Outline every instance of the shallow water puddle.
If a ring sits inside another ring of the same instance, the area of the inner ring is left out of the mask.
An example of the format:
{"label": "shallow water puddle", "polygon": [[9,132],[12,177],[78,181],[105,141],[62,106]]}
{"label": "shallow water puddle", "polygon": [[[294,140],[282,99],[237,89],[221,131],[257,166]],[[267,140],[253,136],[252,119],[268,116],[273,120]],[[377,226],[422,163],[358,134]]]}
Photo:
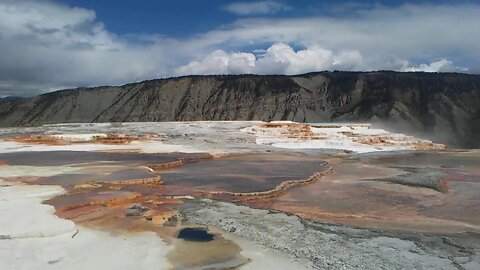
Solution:
{"label": "shallow water puddle", "polygon": [[230,240],[226,239],[219,234],[210,232],[207,228],[201,227],[187,227],[182,229],[178,232],[177,239],[173,241],[174,249],[168,255],[168,259],[175,269],[232,269],[248,263],[248,259],[241,256],[240,253],[241,249],[237,244]]}
{"label": "shallow water puddle", "polygon": [[185,229],[181,229],[177,237],[180,239],[184,239],[185,241],[202,242],[208,242],[213,240],[214,235],[208,232],[207,229],[203,228],[183,228]]}

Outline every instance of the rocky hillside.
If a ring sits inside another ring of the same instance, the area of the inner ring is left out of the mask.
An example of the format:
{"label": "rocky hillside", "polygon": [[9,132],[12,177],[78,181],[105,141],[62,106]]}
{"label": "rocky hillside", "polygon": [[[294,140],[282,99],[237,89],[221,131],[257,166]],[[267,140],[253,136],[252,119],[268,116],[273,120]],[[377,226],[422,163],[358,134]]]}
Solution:
{"label": "rocky hillside", "polygon": [[480,75],[445,73],[349,72],[322,72],[293,76],[263,76],[249,75],[227,76],[193,76],[147,81],[116,87],[85,88],[59,91],[30,98],[0,103],[0,126],[28,126],[67,122],[169,121],[212,120],[290,120],[302,122],[336,122],[345,121],[372,122],[388,126],[392,129],[403,131],[459,146],[480,146],[476,139],[480,136]]}
{"label": "rocky hillside", "polygon": [[0,98],[0,104],[1,102],[12,101],[22,99],[21,97],[12,96],[8,96],[6,97]]}

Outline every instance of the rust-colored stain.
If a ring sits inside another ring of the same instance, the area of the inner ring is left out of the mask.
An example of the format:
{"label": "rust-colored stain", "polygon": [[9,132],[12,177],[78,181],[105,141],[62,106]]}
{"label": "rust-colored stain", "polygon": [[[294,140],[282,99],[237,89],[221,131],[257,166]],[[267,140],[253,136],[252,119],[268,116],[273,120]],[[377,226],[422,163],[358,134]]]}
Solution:
{"label": "rust-colored stain", "polygon": [[[320,179],[331,172],[332,168],[324,161],[298,154],[284,153],[268,153],[223,155],[216,158],[206,154],[169,154],[152,156],[143,154],[128,153],[128,156],[111,158],[111,156],[103,153],[87,154],[81,159],[87,159],[88,163],[81,163],[77,172],[47,177],[31,177],[23,179],[30,183],[51,184],[58,184],[67,189],[67,193],[51,199],[45,202],[54,206],[59,217],[70,219],[79,224],[102,229],[141,231],[142,230],[154,231],[160,234],[172,234],[172,229],[163,230],[165,224],[175,224],[182,219],[177,211],[177,207],[185,203],[181,198],[187,196],[197,196],[221,198],[227,201],[237,201],[241,203],[253,198],[272,198],[278,196],[299,185],[307,185]],[[65,158],[66,152],[52,152],[47,154],[54,164],[68,165],[69,162],[76,164],[80,156],[68,154],[72,159]],[[22,160],[23,154],[7,155],[10,161]],[[99,165],[95,160],[102,161],[109,157],[108,163]]]}
{"label": "rust-colored stain", "polygon": [[65,137],[61,137],[46,135],[23,135],[14,137],[6,138],[5,141],[12,141],[20,143],[36,144],[53,145],[65,145],[72,144],[91,143],[95,143],[111,145],[119,145],[128,144],[134,141],[148,141],[158,139],[159,135],[150,133],[139,135],[130,135],[119,133],[107,133],[104,135],[100,135],[94,136],[89,140],[84,140],[68,139],[67,134]]}
{"label": "rust-colored stain", "polygon": [[21,136],[13,137],[5,139],[7,141],[11,141],[21,143],[35,144],[56,145],[65,145],[69,144],[69,142],[64,140],[65,139],[57,138],[52,136],[44,135],[23,135]]}
{"label": "rust-colored stain", "polygon": [[[258,208],[273,209],[296,214],[309,219],[372,228],[436,232],[480,231],[480,217],[477,213],[480,208],[480,175],[471,173],[463,167],[443,169],[447,176],[437,179],[442,187],[442,192],[426,188],[409,186],[383,181],[397,174],[401,174],[401,168],[392,169],[377,160],[341,161],[332,161],[333,172],[322,179],[307,186],[301,186],[293,188],[281,196],[273,198],[255,198],[242,202],[249,206]],[[428,167],[441,169],[443,162],[448,162],[448,157],[439,156],[437,161],[433,158],[429,157]],[[423,156],[408,156],[408,163],[423,163]],[[474,159],[467,161],[474,163],[479,161]],[[439,155],[432,152],[432,156]]]}
{"label": "rust-colored stain", "polygon": [[[347,137],[351,137],[354,142],[369,145],[375,147],[381,147],[401,145],[405,147],[410,147],[416,150],[445,150],[447,147],[443,144],[439,144],[421,140],[411,140],[399,141],[399,138],[394,135],[362,135],[355,131],[355,127],[368,127],[369,125],[354,124],[356,125],[346,125],[346,127],[351,129],[351,131],[340,131],[339,133]],[[298,123],[279,122],[277,123],[267,123],[259,125],[257,128],[267,130],[278,129],[280,132],[275,135],[278,136],[290,139],[305,140],[323,140],[328,138],[327,135],[313,133],[311,128],[320,128],[324,129],[333,128],[340,128],[343,126],[337,125],[327,125],[323,126],[309,125]]]}
{"label": "rust-colored stain", "polygon": [[136,136],[118,133],[108,133],[104,136],[94,136],[90,142],[113,145],[126,144],[128,144],[134,141],[146,141],[151,140],[156,138],[158,137],[154,134],[148,134],[138,135]]}
{"label": "rust-colored stain", "polygon": [[[339,223],[372,228],[408,230],[434,232],[479,231],[480,187],[479,159],[478,155],[445,152],[394,154],[353,158],[349,155],[334,155],[318,157],[288,152],[235,154],[216,157],[206,154],[188,154],[182,153],[149,155],[137,153],[90,153],[83,155],[79,153],[52,152],[48,154],[49,161],[45,164],[67,165],[81,163],[79,171],[50,177],[20,177],[14,179],[30,183],[58,184],[67,189],[67,193],[46,202],[56,207],[57,215],[84,225],[99,228],[118,229],[136,231],[148,230],[164,235],[173,235],[175,230],[166,225],[175,224],[182,219],[178,212],[179,205],[185,205],[184,196],[207,197],[253,207],[283,211],[317,221]],[[444,173],[438,179],[442,192],[432,189],[390,182],[385,180],[405,173],[413,167],[439,170]],[[0,154],[0,158],[13,166],[18,162],[28,162],[28,153],[11,155]]]}

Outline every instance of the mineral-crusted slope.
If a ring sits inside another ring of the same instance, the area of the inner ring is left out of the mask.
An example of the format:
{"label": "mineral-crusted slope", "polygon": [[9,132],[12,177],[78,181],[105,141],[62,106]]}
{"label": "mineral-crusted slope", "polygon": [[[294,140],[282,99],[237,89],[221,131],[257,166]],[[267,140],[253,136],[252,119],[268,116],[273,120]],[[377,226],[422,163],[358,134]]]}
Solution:
{"label": "mineral-crusted slope", "polygon": [[0,103],[0,126],[26,126],[70,122],[178,121],[203,120],[291,120],[299,122],[317,122],[360,121],[377,122],[389,125],[398,130],[415,132],[427,136],[433,136],[435,140],[465,146],[479,145],[476,139],[480,131],[480,76],[450,73],[345,72],[322,72],[293,76],[263,76],[249,75],[227,76],[193,76],[147,81],[116,87],[85,88],[59,91],[25,99],[4,102]]}

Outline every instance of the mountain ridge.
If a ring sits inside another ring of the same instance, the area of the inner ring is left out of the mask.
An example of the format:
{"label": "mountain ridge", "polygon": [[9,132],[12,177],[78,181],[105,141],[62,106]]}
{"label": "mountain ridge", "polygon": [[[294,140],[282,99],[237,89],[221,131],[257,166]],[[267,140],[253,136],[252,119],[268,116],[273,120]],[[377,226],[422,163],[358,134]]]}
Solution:
{"label": "mountain ridge", "polygon": [[207,120],[289,120],[301,122],[370,122],[387,126],[397,131],[408,131],[424,137],[433,137],[438,141],[461,146],[480,146],[476,139],[480,132],[480,75],[452,73],[395,72],[391,71],[360,72],[326,71],[294,75],[196,75],[150,80],[117,86],[103,86],[87,88],[66,89],[33,97],[0,103],[0,126],[33,126],[57,123],[88,122],[186,121]]}

